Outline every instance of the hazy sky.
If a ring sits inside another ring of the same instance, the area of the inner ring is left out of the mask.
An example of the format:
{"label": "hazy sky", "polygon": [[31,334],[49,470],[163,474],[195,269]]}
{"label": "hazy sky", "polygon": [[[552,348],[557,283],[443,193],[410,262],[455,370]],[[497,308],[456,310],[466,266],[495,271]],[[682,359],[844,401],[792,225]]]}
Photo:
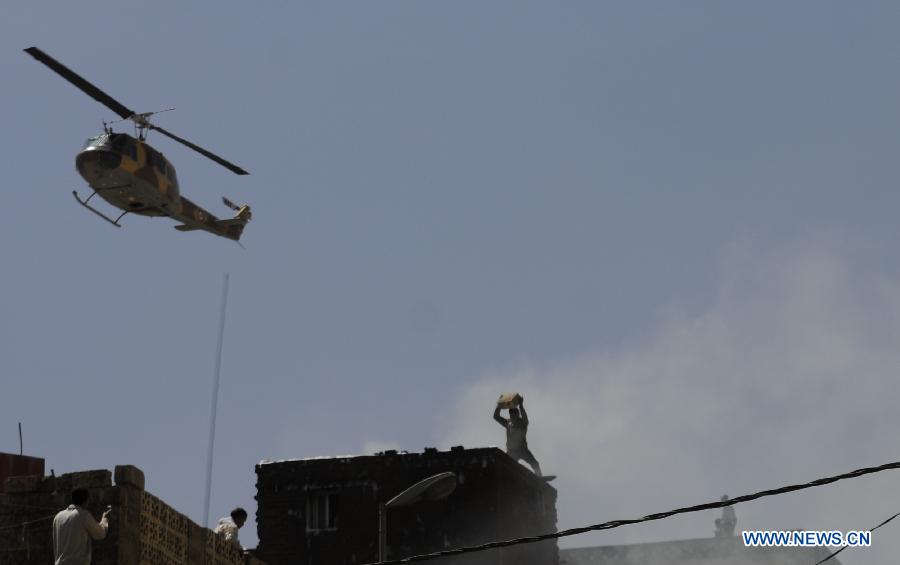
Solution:
{"label": "hazy sky", "polygon": [[[222,274],[231,273],[212,505],[214,519],[238,504],[255,509],[254,463],[266,459],[367,452],[379,448],[503,444],[503,431],[489,418],[497,395],[515,388],[530,406],[532,447],[546,471],[558,474],[560,528],[625,518],[892,461],[900,454],[897,373],[900,362],[900,224],[897,220],[900,128],[900,6],[893,2],[819,2],[372,2],[216,3],[215,9],[181,2],[6,3],[0,14],[5,215],[0,225],[0,451],[18,451],[16,422],[23,422],[26,452],[43,457],[57,473],[129,463],[145,469],[149,489],[198,522],[202,519],[208,420]],[[177,107],[155,121],[249,170],[242,178],[158,135],[148,138],[176,167],[184,195],[224,216],[220,195],[252,204],[254,215],[240,247],[205,233],[177,233],[171,220],[126,217],[118,230],[77,206],[69,192],[89,193],[73,166],[80,145],[114,115],[21,51],[36,44],[138,112]],[[740,528],[868,528],[900,509],[897,473],[736,507]],[[710,536],[717,512],[566,540],[568,546]],[[899,531],[892,523],[874,538],[875,548],[842,554],[844,564],[885,564],[900,552]],[[252,526],[241,538],[256,543]]]}

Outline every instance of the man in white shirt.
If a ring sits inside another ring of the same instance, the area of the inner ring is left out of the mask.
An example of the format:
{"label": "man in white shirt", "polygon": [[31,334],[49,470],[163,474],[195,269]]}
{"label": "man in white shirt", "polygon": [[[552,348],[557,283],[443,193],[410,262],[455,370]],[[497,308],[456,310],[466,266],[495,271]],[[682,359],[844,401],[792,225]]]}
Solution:
{"label": "man in white shirt", "polygon": [[90,512],[82,507],[88,501],[88,491],[84,489],[74,489],[71,495],[72,504],[57,514],[53,521],[53,537],[55,560],[55,565],[91,565],[91,539],[99,540],[106,537],[108,529],[108,518],[111,508],[104,513],[99,524]]}
{"label": "man in white shirt", "polygon": [[221,536],[226,540],[233,543],[243,550],[239,542],[238,535],[238,531],[245,523],[248,517],[247,511],[239,507],[230,512],[230,517],[225,517],[220,519],[213,532]]}

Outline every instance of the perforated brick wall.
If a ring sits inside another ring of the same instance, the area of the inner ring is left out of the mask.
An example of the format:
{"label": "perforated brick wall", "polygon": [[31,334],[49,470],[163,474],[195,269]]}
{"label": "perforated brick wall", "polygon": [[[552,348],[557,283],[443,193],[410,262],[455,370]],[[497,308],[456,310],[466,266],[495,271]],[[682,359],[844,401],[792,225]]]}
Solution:
{"label": "perforated brick wall", "polygon": [[52,477],[29,476],[8,478],[5,484],[6,494],[0,494],[0,565],[25,565],[53,563],[51,523],[56,512],[68,505],[70,493],[73,488],[88,488],[89,498],[86,508],[98,518],[109,504],[113,506],[107,539],[93,542],[93,565],[241,565],[261,562],[243,556],[237,547],[193,522],[160,499],[145,490],[143,473],[133,466],[118,466],[115,470],[115,486],[112,481],[112,473],[106,470],[88,471]]}

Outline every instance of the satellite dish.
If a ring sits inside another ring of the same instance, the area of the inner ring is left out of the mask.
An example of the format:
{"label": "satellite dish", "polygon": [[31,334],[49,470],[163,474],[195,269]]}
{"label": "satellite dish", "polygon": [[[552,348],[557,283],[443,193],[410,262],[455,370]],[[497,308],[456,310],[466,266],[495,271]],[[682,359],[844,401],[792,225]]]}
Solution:
{"label": "satellite dish", "polygon": [[457,481],[456,474],[452,472],[444,472],[425,479],[413,485],[385,503],[385,508],[394,508],[412,505],[421,501],[435,501],[444,499],[454,491],[457,485]]}

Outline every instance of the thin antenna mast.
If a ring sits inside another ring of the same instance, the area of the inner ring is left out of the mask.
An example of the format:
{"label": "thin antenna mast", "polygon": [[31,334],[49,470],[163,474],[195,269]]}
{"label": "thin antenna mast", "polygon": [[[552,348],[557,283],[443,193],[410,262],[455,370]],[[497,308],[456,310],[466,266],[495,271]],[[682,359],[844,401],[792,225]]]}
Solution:
{"label": "thin antenna mast", "polygon": [[229,274],[225,272],[224,277],[219,329],[215,367],[213,391],[211,406],[210,433],[208,449],[205,503],[203,526],[209,528],[209,518],[211,487],[217,411],[217,404],[220,379],[221,361],[225,326],[229,279]]}
{"label": "thin antenna mast", "polygon": [[18,424],[19,437],[20,443],[20,456],[24,455],[23,454],[23,448],[22,429],[22,425],[20,421]]}

